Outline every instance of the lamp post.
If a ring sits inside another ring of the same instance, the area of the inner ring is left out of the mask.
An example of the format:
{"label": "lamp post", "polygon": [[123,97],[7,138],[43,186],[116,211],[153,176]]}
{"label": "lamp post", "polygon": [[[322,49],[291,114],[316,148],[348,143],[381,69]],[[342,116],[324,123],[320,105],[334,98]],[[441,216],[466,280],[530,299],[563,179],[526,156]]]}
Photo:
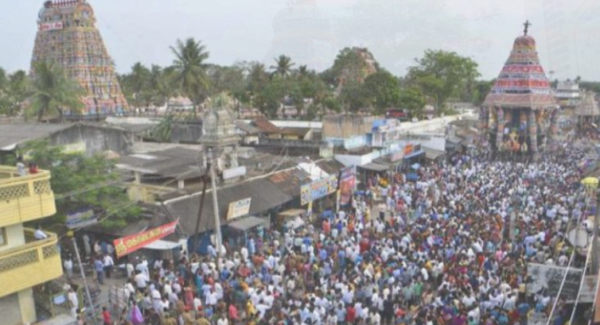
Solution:
{"label": "lamp post", "polygon": [[588,177],[580,181],[585,187],[590,201],[595,200],[595,210],[596,208],[594,219],[592,237],[592,244],[590,249],[592,249],[592,265],[591,267],[592,273],[597,273],[600,259],[600,255],[598,251],[598,228],[600,220],[600,210],[598,204],[598,195],[597,190],[599,182],[598,178],[592,177]]}

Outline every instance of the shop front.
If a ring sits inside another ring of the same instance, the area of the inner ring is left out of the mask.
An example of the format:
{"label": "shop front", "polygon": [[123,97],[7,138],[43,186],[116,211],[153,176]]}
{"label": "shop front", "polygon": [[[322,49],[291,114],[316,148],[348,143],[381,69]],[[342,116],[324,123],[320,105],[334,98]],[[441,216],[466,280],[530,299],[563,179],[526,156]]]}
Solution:
{"label": "shop front", "polygon": [[300,198],[301,198],[301,206],[307,206],[307,213],[309,221],[313,221],[317,219],[313,216],[320,216],[332,214],[336,207],[338,185],[338,175],[330,175],[323,178],[301,186]]}

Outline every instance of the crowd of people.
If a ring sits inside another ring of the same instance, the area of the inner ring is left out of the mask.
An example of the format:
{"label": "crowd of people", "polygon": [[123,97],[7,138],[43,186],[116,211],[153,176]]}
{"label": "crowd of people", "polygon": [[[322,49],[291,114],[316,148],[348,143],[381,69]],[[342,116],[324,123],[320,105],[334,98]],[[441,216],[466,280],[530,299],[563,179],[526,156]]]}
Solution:
{"label": "crowd of people", "polygon": [[[370,176],[365,191],[332,216],[310,222],[301,230],[290,229],[280,234],[269,230],[263,238],[251,238],[247,246],[225,249],[220,254],[211,246],[207,256],[184,255],[178,260],[155,260],[138,259],[127,265],[128,281],[121,289],[129,303],[118,308],[121,314],[113,318],[123,324],[234,325],[238,324],[335,325],[347,324],[486,325],[526,324],[533,314],[547,316],[555,303],[545,291],[531,292],[527,290],[527,264],[532,263],[566,266],[573,249],[564,236],[570,223],[582,221],[586,215],[586,194],[580,183],[582,171],[577,168],[585,153],[574,147],[561,147],[550,155],[543,155],[535,162],[496,161],[483,152],[459,155],[447,161],[419,167],[417,182],[406,181],[406,173],[395,172]],[[562,325],[569,320],[568,306],[560,301],[554,311],[553,325]],[[96,271],[103,274],[113,264],[99,260]]]}

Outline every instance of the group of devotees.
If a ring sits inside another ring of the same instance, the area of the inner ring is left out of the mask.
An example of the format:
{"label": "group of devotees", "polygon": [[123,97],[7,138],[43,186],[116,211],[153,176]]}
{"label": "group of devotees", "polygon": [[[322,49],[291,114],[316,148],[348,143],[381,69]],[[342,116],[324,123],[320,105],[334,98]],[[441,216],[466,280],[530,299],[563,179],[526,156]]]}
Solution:
{"label": "group of devotees", "polygon": [[492,325],[527,324],[533,319],[547,319],[552,311],[552,325],[564,325],[570,320],[571,308],[563,299],[555,299],[546,288],[532,292],[527,267],[532,264],[566,267],[572,260],[573,248],[566,237],[567,231],[587,219],[589,198],[581,181],[584,172],[578,167],[586,153],[572,144],[557,147],[551,154],[541,154],[536,161],[518,161],[494,158],[485,150],[460,154],[444,161],[417,166],[417,181],[407,181],[405,172],[401,171],[364,175],[363,191],[355,193],[350,203],[330,216],[305,216],[307,224],[302,228],[265,232],[264,236],[252,236],[243,247],[222,247],[219,255],[214,246],[208,246],[208,255],[184,254],[176,260],[156,260],[136,259],[128,265],[128,281],[122,288],[128,302],[114,319],[121,324],[208,325],[266,324],[289,325]]}

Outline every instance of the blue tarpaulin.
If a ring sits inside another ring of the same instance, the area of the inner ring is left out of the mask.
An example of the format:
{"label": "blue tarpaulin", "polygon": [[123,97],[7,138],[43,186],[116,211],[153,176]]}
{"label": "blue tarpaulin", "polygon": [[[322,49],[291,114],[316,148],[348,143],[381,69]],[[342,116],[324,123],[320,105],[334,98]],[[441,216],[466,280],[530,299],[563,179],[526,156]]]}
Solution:
{"label": "blue tarpaulin", "polygon": [[411,168],[417,170],[420,168],[420,164],[416,163],[412,165]]}

